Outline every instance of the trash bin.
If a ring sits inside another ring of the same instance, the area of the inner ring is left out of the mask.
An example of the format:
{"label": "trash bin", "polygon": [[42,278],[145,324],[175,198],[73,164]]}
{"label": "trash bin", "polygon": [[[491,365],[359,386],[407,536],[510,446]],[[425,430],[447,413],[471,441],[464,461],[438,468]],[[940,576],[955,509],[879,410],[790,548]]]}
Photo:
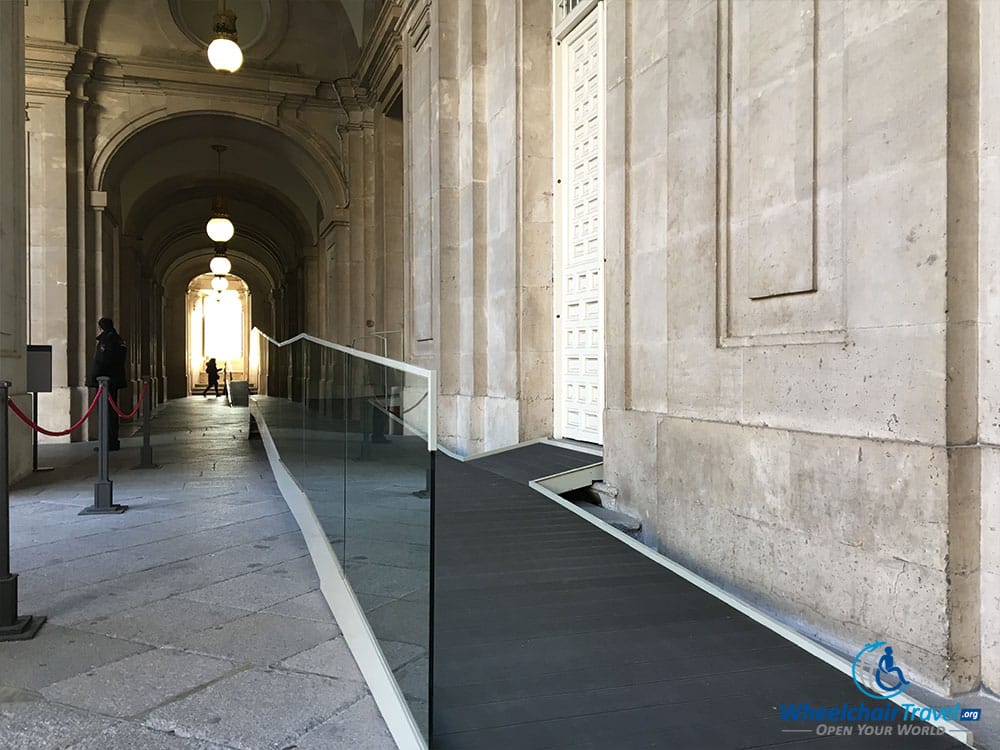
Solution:
{"label": "trash bin", "polygon": [[240,380],[233,380],[228,383],[229,390],[230,402],[232,406],[249,406],[249,385],[248,381]]}

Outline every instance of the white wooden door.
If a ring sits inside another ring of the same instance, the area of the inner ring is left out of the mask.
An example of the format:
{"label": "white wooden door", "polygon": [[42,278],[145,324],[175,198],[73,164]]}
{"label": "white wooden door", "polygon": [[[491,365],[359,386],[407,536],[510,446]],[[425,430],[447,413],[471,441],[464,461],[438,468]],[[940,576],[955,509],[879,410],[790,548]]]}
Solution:
{"label": "white wooden door", "polygon": [[557,436],[597,443],[603,442],[604,375],[604,303],[603,140],[604,70],[601,5],[598,5],[568,33],[559,46],[561,115],[559,124],[561,144],[557,174],[561,206],[561,233],[556,271],[560,293],[555,330],[560,343],[560,358],[556,376]]}

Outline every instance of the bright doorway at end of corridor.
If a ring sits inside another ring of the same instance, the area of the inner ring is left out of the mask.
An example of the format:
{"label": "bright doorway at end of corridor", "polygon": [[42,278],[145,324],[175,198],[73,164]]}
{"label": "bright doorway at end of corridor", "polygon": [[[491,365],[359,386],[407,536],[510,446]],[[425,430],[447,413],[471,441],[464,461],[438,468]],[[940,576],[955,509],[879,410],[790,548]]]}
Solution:
{"label": "bright doorway at end of corridor", "polygon": [[188,286],[187,301],[189,392],[200,384],[204,385],[207,381],[205,370],[208,359],[214,358],[220,370],[225,369],[231,379],[243,381],[254,364],[250,344],[250,294],[248,286],[241,278],[231,275],[226,276],[228,287],[222,291],[212,288],[213,275],[207,273],[195,277]]}

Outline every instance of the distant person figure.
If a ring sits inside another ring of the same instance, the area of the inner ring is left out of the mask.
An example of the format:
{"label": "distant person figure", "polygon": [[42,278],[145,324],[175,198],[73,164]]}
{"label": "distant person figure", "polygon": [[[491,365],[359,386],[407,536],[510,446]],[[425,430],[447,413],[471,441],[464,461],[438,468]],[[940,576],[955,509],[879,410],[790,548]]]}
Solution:
{"label": "distant person figure", "polygon": [[207,397],[208,388],[214,388],[214,393],[217,398],[219,395],[219,369],[217,366],[215,358],[210,358],[207,363],[206,368],[206,372],[208,375],[208,384],[202,393],[203,397]]}
{"label": "distant person figure", "polygon": [[[108,397],[117,404],[119,390],[126,386],[126,377],[125,364],[127,351],[125,343],[115,328],[112,319],[103,316],[98,322],[98,335],[96,339],[97,345],[87,382],[88,387],[98,387],[97,378],[106,376],[110,379]],[[119,429],[119,416],[113,408],[109,408],[108,421],[108,440],[109,450],[114,451],[120,450]]]}

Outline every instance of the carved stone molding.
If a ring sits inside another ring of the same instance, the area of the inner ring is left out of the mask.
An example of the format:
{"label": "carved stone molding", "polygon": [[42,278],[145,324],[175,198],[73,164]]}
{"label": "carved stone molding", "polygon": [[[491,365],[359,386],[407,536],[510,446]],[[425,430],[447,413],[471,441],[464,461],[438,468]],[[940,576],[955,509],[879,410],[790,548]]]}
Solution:
{"label": "carved stone molding", "polygon": [[[720,0],[718,31],[718,251],[719,345],[738,346],[838,341],[844,338],[843,294],[844,258],[843,238],[844,64],[843,4],[793,1],[751,2]],[[760,36],[766,28],[767,42]]]}
{"label": "carved stone molding", "polygon": [[373,30],[362,52],[358,68],[357,77],[372,94],[373,99],[388,107],[402,90],[401,26],[402,8],[400,0],[387,0],[383,4]]}

